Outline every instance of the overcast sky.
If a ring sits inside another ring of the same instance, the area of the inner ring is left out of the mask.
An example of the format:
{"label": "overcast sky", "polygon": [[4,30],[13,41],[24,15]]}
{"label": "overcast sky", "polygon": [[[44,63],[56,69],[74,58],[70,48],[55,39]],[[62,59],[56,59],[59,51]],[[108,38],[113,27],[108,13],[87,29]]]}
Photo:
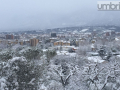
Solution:
{"label": "overcast sky", "polygon": [[111,24],[118,24],[120,19],[119,16],[120,16],[120,12],[118,11],[112,11],[114,12],[108,11],[98,11],[97,8],[97,0],[0,0],[0,31],[25,30],[29,30],[38,29],[36,30],[43,29],[52,28],[70,26],[88,25]]}

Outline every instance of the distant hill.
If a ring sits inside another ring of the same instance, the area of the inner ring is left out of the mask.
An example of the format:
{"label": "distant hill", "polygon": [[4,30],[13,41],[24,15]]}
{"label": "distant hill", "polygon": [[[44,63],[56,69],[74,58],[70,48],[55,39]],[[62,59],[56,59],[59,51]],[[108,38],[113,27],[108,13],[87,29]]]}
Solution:
{"label": "distant hill", "polygon": [[106,31],[110,30],[108,31],[112,30],[110,31],[120,32],[120,26],[117,26],[108,25],[104,26],[83,26],[71,27],[57,28],[50,29],[38,30],[31,30],[27,31],[29,30],[25,31],[11,32],[1,32],[6,34],[9,33],[17,33],[15,34],[20,33],[18,34],[22,33],[33,34],[44,34],[44,33],[48,34],[52,32],[61,33],[67,33],[73,31],[82,32],[80,33],[91,32],[95,31],[100,32]]}

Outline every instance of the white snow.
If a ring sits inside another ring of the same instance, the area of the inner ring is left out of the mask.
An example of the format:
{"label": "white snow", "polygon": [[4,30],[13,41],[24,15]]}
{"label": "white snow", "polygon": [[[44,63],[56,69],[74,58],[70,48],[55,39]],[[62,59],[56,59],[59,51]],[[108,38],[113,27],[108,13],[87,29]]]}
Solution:
{"label": "white snow", "polygon": [[102,63],[105,61],[103,60],[98,56],[90,56],[92,57],[88,57],[88,60],[95,62]]}
{"label": "white snow", "polygon": [[18,44],[15,45],[12,47],[12,50],[16,50],[18,48],[22,46]]}
{"label": "white snow", "polygon": [[49,49],[42,49],[43,52],[45,52]]}
{"label": "white snow", "polygon": [[23,49],[18,53],[23,54],[21,53],[25,52],[30,49],[32,48],[28,47],[24,49]]}
{"label": "white snow", "polygon": [[94,43],[93,45],[92,43],[91,48],[95,48]]}
{"label": "white snow", "polygon": [[85,32],[89,30],[88,29],[85,29],[81,30],[81,32]]}
{"label": "white snow", "polygon": [[120,55],[116,55],[119,57],[120,57]]}
{"label": "white snow", "polygon": [[22,61],[26,61],[27,60],[23,57],[14,57],[14,58],[9,61],[9,62],[13,62],[18,60]]}
{"label": "white snow", "polygon": [[5,78],[1,78],[0,81],[0,90],[5,90],[6,85],[7,87],[6,83],[6,79]]}
{"label": "white snow", "polygon": [[47,90],[47,89],[43,83],[40,88],[40,90]]}
{"label": "white snow", "polygon": [[115,38],[115,41],[119,41],[119,39],[117,38]]}
{"label": "white snow", "polygon": [[70,53],[67,51],[57,51],[57,55],[64,55],[74,57],[76,56],[76,53]]}
{"label": "white snow", "polygon": [[35,78],[33,78],[28,84],[34,85]]}

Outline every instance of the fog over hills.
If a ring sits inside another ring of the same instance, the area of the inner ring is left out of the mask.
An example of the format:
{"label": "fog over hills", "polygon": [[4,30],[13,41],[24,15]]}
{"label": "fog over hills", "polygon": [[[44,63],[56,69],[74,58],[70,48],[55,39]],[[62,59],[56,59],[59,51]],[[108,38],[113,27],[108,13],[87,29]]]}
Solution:
{"label": "fog over hills", "polygon": [[92,1],[84,0],[58,0],[60,1],[52,0],[34,0],[36,1],[31,0],[27,0],[23,1],[19,0],[1,0],[0,3],[0,31],[10,31],[29,30],[35,30],[51,28],[75,26],[92,25],[90,26],[101,25],[115,25],[119,26],[120,24],[120,16],[119,18],[120,12],[118,11],[98,11],[97,8],[97,0],[90,0]]}

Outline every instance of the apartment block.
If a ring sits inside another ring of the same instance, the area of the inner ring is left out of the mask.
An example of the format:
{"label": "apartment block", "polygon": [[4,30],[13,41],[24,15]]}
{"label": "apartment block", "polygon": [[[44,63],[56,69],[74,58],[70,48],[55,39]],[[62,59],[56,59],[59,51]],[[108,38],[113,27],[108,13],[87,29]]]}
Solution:
{"label": "apartment block", "polygon": [[14,39],[14,36],[12,35],[6,35],[6,39]]}
{"label": "apartment block", "polygon": [[32,46],[36,46],[38,44],[39,40],[35,38],[31,39],[30,40],[30,45]]}

